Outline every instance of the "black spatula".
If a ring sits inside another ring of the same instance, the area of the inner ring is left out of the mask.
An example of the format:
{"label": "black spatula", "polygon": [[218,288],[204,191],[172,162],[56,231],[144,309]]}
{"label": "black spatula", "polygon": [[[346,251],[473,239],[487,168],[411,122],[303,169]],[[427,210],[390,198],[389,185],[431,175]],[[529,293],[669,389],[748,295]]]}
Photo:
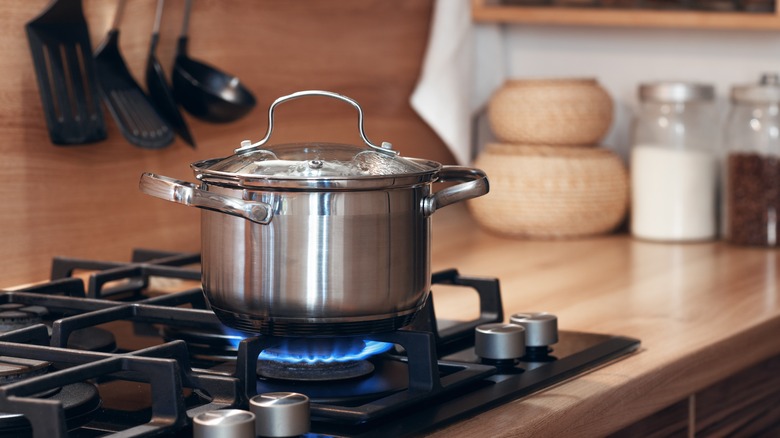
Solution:
{"label": "black spatula", "polygon": [[174,98],[173,93],[166,79],[164,71],[156,56],[156,50],[159,39],[159,34],[160,26],[164,4],[164,0],[158,0],[156,13],[146,68],[146,84],[149,95],[159,112],[168,122],[179,136],[187,143],[194,148],[195,146],[194,140]]}
{"label": "black spatula", "polygon": [[106,130],[99,99],[99,94],[96,84],[96,76],[87,24],[84,18],[81,0],[55,0],[38,16],[25,26],[32,56],[46,121],[51,141],[56,144],[80,144],[98,141],[106,138]]}
{"label": "black spatula", "polygon": [[160,116],[155,108],[131,75],[119,50],[119,32],[118,27],[124,7],[125,0],[120,0],[111,30],[95,52],[95,61],[100,89],[105,103],[124,137],[133,144],[144,148],[157,149],[168,145],[174,140],[174,132],[168,123]]}

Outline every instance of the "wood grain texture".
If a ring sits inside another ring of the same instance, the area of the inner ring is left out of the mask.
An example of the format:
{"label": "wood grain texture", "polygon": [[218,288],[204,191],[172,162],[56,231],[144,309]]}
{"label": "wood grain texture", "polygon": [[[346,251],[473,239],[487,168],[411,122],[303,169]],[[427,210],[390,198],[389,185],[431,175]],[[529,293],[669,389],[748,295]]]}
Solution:
{"label": "wood grain texture", "polygon": [[[567,241],[523,241],[499,237],[481,231],[460,206],[438,211],[434,217],[432,266],[437,270],[455,266],[466,275],[494,276],[500,278],[506,315],[523,311],[548,311],[558,315],[560,328],[622,335],[639,338],[643,345],[637,354],[526,399],[516,401],[430,434],[435,437],[456,436],[516,437],[521,436],[604,436],[658,411],[749,366],[780,353],[780,272],[777,251],[731,246],[724,243],[664,244],[639,241],[623,235]],[[436,294],[437,307],[447,319],[467,318],[470,311],[456,295]]]}
{"label": "wood grain texture", "polygon": [[780,357],[775,357],[739,373],[719,383],[696,394],[696,436],[777,436],[777,431],[780,426],[780,367]]}
{"label": "wood grain texture", "polygon": [[608,436],[608,438],[633,438],[637,437],[648,438],[685,438],[689,436],[688,432],[689,424],[689,401],[686,399],[675,404],[639,421]]}
{"label": "wood grain texture", "polygon": [[482,22],[517,23],[551,25],[564,25],[632,27],[718,29],[741,30],[780,30],[780,11],[761,13],[746,13],[717,11],[673,10],[628,10],[623,8],[551,7],[542,7],[515,5],[500,5],[490,0],[472,0],[472,15],[475,21]]}
{"label": "wood grain texture", "polygon": [[[0,3],[0,120],[0,149],[4,170],[0,176],[0,196],[4,201],[0,214],[0,287],[45,279],[52,255],[127,260],[133,246],[188,251],[199,249],[199,212],[142,195],[137,188],[139,176],[144,170],[192,180],[188,164],[196,160],[229,155],[242,139],[259,140],[265,132],[267,107],[276,97],[302,89],[329,89],[355,98],[365,108],[367,136],[375,142],[391,141],[402,154],[453,163],[452,156],[434,133],[413,111],[407,102],[417,79],[427,42],[432,0],[348,0],[344,1],[306,0],[291,2],[268,0],[195,0],[190,29],[190,55],[239,76],[255,94],[259,106],[245,118],[233,124],[215,125],[187,117],[199,147],[193,151],[179,141],[163,151],[141,150],[124,141],[106,112],[109,140],[86,146],[56,147],[49,142],[23,25],[41,11],[49,0],[8,0]],[[280,107],[272,142],[320,140],[359,143],[354,109],[340,102],[315,98],[308,102],[299,101]],[[156,1],[134,0],[127,7],[120,28],[120,47],[135,78],[143,77]],[[158,56],[169,74],[181,21],[183,0],[167,0]],[[83,0],[94,47],[98,44],[110,26],[117,2],[101,0]]]}

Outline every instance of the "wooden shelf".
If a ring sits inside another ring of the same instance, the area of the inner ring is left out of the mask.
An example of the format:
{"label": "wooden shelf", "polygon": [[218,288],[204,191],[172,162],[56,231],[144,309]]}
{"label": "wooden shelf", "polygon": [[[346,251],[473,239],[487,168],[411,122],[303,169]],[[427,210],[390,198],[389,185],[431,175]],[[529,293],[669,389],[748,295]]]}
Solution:
{"label": "wooden shelf", "polygon": [[611,26],[620,27],[692,28],[711,29],[780,30],[780,15],[776,12],[759,13],[737,12],[714,12],[673,10],[653,10],[557,7],[503,5],[494,0],[472,0],[472,15],[474,20],[478,22],[517,23],[555,25]]}

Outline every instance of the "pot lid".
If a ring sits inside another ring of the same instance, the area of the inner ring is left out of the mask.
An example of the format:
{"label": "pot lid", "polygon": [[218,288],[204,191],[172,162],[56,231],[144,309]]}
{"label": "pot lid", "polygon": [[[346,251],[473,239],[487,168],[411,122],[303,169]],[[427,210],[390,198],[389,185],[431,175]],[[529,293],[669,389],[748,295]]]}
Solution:
{"label": "pot lid", "polygon": [[290,179],[301,178],[356,178],[378,176],[400,176],[408,174],[431,171],[431,167],[419,161],[411,160],[395,155],[384,154],[375,150],[352,145],[328,143],[296,143],[269,146],[261,149],[255,149],[246,153],[239,153],[211,163],[205,168],[200,168],[203,172],[234,175],[246,178]]}
{"label": "pot lid", "polygon": [[[241,147],[235,150],[235,154],[228,157],[195,162],[192,166],[200,180],[217,180],[244,186],[279,186],[291,188],[370,188],[430,181],[442,165],[432,161],[400,157],[390,143],[384,142],[378,146],[369,141],[363,129],[363,112],[359,105],[351,98],[327,91],[312,90],[299,92],[278,98],[269,108],[268,129],[264,138],[256,143],[247,140],[241,141]],[[278,104],[305,96],[325,96],[348,102],[358,110],[358,129],[365,146],[317,142],[268,145],[273,128],[273,111]]]}

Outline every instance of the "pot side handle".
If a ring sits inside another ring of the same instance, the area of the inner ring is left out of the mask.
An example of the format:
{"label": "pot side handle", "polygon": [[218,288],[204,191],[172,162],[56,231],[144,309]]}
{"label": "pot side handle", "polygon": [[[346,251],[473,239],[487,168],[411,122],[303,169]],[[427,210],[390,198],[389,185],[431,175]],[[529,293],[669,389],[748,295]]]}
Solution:
{"label": "pot side handle", "polygon": [[261,202],[249,201],[210,192],[201,189],[195,184],[151,173],[143,173],[140,180],[139,187],[142,192],[161,199],[186,205],[220,212],[243,218],[258,224],[268,224],[272,217],[272,209],[270,205]]}
{"label": "pot side handle", "polygon": [[435,211],[448,205],[484,195],[489,192],[489,184],[485,172],[479,169],[460,166],[443,166],[439,173],[437,182],[462,181],[463,183],[441,190],[423,200],[423,214],[427,216],[432,215]]}

